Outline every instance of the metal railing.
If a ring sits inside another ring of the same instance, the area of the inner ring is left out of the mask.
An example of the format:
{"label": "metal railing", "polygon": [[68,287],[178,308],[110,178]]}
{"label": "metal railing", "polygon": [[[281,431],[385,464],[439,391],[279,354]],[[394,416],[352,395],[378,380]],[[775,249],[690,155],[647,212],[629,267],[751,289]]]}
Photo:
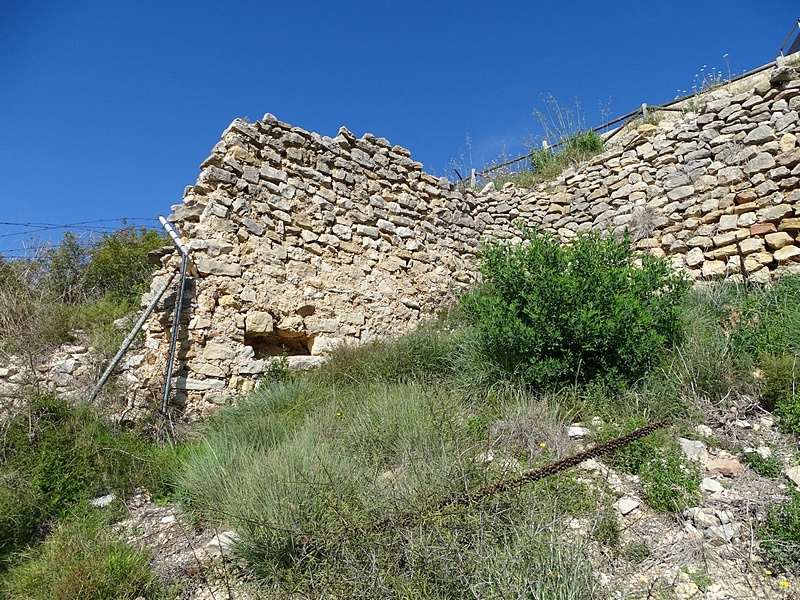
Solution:
{"label": "metal railing", "polygon": [[[603,141],[607,142],[623,129],[627,124],[639,118],[645,117],[649,112],[668,111],[679,112],[683,110],[679,105],[707,91],[708,90],[699,90],[660,105],[648,105],[644,103],[638,108],[626,114],[587,130],[604,136]],[[477,178],[486,178],[488,174],[509,166],[513,165],[530,158],[531,151],[521,156],[497,165],[493,165],[480,171],[472,170],[471,181],[473,186]],[[757,74],[773,67],[775,62],[770,63],[725,80],[721,85],[727,85]],[[800,28],[800,18],[781,49],[780,56],[794,33],[796,28]],[[563,140],[546,147],[550,150],[556,150],[568,140]],[[456,172],[462,182],[466,181]],[[606,130],[606,134],[600,134],[602,130]],[[611,127],[615,128],[609,131]]]}

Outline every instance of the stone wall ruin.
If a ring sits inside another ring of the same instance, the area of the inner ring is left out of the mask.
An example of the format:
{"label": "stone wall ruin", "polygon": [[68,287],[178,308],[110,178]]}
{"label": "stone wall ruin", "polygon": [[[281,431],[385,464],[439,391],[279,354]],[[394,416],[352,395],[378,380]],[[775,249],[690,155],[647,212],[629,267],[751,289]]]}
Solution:
{"label": "stone wall ruin", "polygon": [[[658,124],[641,124],[615,136],[616,144],[586,164],[566,171],[556,181],[527,190],[508,185],[503,190],[457,191],[449,181],[426,174],[407,150],[369,134],[357,138],[343,127],[334,139],[292,127],[269,114],[257,123],[234,120],[206,160],[196,184],[187,188],[182,203],[173,207],[169,219],[189,243],[198,277],[193,277],[181,327],[177,405],[189,414],[201,414],[252,388],[274,358],[286,354],[293,367],[313,366],[338,343],[357,343],[410,330],[476,280],[475,261],[482,239],[519,240],[517,221],[540,226],[566,240],[585,230],[630,230],[638,250],[666,257],[696,281],[726,277],[765,281],[775,274],[800,271],[800,149],[797,144],[800,106],[800,81],[792,68],[779,79],[769,72],[706,94],[697,112],[669,113]],[[152,407],[163,386],[173,296],[148,323],[144,355],[138,357],[127,373],[132,408]],[[170,256],[155,277],[153,289],[177,266],[177,256]]]}

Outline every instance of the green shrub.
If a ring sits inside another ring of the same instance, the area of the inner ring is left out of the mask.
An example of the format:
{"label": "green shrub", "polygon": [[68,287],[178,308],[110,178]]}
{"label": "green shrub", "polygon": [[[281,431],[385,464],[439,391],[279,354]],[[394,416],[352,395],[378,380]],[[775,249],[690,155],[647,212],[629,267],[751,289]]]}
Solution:
{"label": "green shrub", "polygon": [[57,526],[44,543],[29,552],[25,561],[14,565],[0,582],[0,590],[6,598],[24,598],[32,600],[132,600],[142,597],[153,599],[159,597],[159,586],[149,567],[149,556],[133,549],[110,532],[109,525],[98,515],[76,519],[71,519]]}
{"label": "green shrub", "polygon": [[132,304],[137,303],[145,288],[155,267],[148,262],[147,255],[151,251],[170,244],[169,239],[152,230],[130,226],[121,228],[101,238],[92,249],[87,270],[87,283],[92,289],[95,295],[110,295],[118,300],[125,301]]}
{"label": "green shrub", "polygon": [[607,380],[636,381],[659,358],[663,350],[680,339],[679,303],[688,286],[687,282],[668,268],[665,262],[647,255],[641,257],[642,267],[637,266],[627,238],[621,241],[591,233],[577,235],[570,246],[562,247],[552,234],[527,231],[525,242],[519,245],[489,243],[479,262],[484,283],[474,292],[462,298],[461,305],[469,322],[477,331],[484,356],[509,372],[518,374],[530,384],[551,388],[578,381]]}
{"label": "green shrub", "polygon": [[758,452],[754,451],[741,453],[742,461],[755,471],[758,474],[764,477],[777,478],[781,476],[782,472],[782,465],[780,460],[773,455],[765,457]]}
{"label": "green shrub", "polygon": [[698,464],[692,460],[686,459],[676,444],[661,449],[658,456],[648,462],[640,472],[640,477],[645,501],[655,510],[661,512],[679,512],[688,507],[696,505],[700,499],[699,487],[701,478]]}
{"label": "green shrub", "polygon": [[87,270],[90,260],[91,244],[86,240],[67,230],[63,235],[59,245],[46,250],[43,257],[44,277],[39,283],[50,293],[52,298],[58,299],[68,303],[76,303],[85,299],[89,294],[87,283]]}
{"label": "green shrub", "polygon": [[787,570],[797,575],[800,564],[800,492],[792,490],[789,502],[777,504],[770,508],[764,520],[757,526],[756,531],[767,564],[774,569]]}

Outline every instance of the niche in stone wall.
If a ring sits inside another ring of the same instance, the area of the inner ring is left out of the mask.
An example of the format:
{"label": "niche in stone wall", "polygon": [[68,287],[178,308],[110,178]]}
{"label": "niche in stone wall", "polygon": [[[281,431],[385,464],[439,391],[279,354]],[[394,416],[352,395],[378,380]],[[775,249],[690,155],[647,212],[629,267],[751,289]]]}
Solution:
{"label": "niche in stone wall", "polygon": [[260,359],[285,355],[291,356],[302,355],[309,355],[314,338],[305,331],[302,315],[295,315],[283,318],[276,326],[274,317],[269,312],[251,311],[245,316],[245,329],[244,344],[253,347],[255,358]]}

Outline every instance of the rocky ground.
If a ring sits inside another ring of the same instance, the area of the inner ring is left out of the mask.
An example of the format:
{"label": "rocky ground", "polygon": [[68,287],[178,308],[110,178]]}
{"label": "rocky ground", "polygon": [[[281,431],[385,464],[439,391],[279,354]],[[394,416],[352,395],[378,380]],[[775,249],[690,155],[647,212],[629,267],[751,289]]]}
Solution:
{"label": "rocky ground", "polygon": [[[618,472],[600,460],[589,460],[577,467],[589,488],[617,499],[612,507],[619,526],[619,542],[612,546],[596,541],[590,533],[596,525],[597,516],[566,520],[564,524],[564,535],[580,536],[593,563],[603,597],[618,599],[694,599],[721,600],[799,598],[800,580],[786,573],[772,573],[764,563],[754,529],[771,504],[787,498],[796,478],[797,451],[795,440],[780,434],[772,417],[747,398],[741,398],[727,411],[708,406],[708,420],[679,441],[686,455],[699,462],[702,470],[702,501],[679,514],[656,513],[643,502],[638,477]],[[153,552],[153,570],[166,582],[189,581],[181,597],[196,600],[259,597],[247,592],[229,547],[235,536],[234,532],[196,529],[176,506],[158,506],[143,491],[128,501],[129,518],[117,525],[118,531],[133,545]],[[760,476],[738,458],[742,448],[779,459],[784,474],[776,478]],[[574,439],[586,433],[575,426],[570,432]]]}
{"label": "rocky ground", "polygon": [[[589,539],[585,549],[591,558],[605,598],[625,599],[656,598],[733,600],[751,598],[800,598],[800,581],[787,574],[771,573],[764,562],[755,531],[756,523],[764,517],[769,506],[787,498],[800,481],[796,440],[779,432],[771,415],[750,398],[740,397],[726,402],[732,408],[705,407],[706,421],[678,440],[687,456],[699,462],[702,470],[702,501],[677,515],[665,515],[651,510],[642,499],[639,478],[614,470],[600,459],[583,462],[578,468],[589,488],[617,499],[612,505],[619,525],[619,543],[613,548],[593,540],[589,534],[596,525],[596,518],[570,519],[564,523],[565,534]],[[153,553],[153,569],[165,583],[181,582],[183,599],[250,598],[236,575],[240,572],[229,548],[234,533],[197,528],[174,506],[156,505],[143,490],[127,501],[129,517],[115,527],[130,544]],[[97,367],[91,364],[88,345],[79,343],[64,347],[44,364],[29,370],[9,364],[0,368],[0,378],[10,391],[18,392],[34,372],[44,376],[44,385],[62,394],[74,395],[76,382],[95,378]],[[780,461],[781,476],[773,478],[761,476],[739,459],[746,449]],[[569,435],[587,448],[592,441],[587,428],[571,427]]]}

